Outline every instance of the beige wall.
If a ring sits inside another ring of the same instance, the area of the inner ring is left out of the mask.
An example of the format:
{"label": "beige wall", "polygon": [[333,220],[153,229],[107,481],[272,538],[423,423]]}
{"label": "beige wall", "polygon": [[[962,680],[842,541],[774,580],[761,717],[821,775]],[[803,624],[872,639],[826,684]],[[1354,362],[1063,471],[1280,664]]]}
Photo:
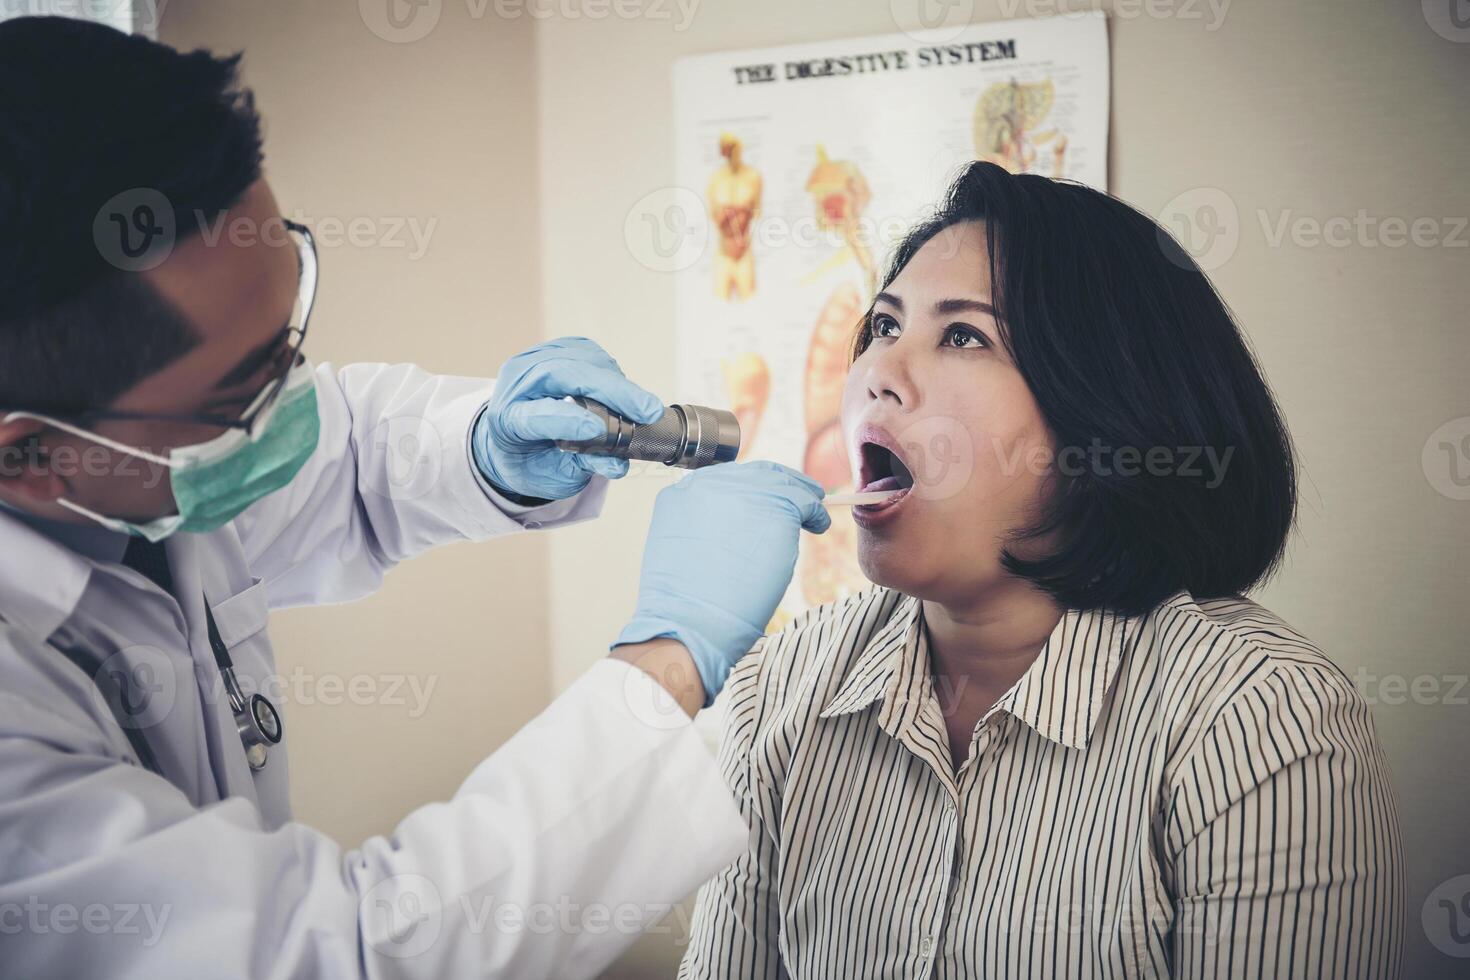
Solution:
{"label": "beige wall", "polygon": [[[1445,695],[1469,669],[1470,505],[1437,493],[1420,466],[1421,449],[1441,422],[1470,414],[1470,342],[1465,337],[1470,249],[1272,245],[1265,230],[1283,215],[1441,217],[1470,215],[1470,183],[1457,175],[1469,153],[1470,45],[1444,41],[1427,27],[1418,4],[1352,0],[1216,0],[1222,23],[1205,3],[1172,4],[1199,16],[1117,16],[1113,21],[1113,192],[1156,215],[1176,196],[1202,187],[1222,191],[1240,212],[1239,246],[1213,276],[1257,347],[1299,444],[1304,464],[1302,521],[1287,570],[1257,597],[1319,642],[1369,692],[1397,781],[1410,861],[1410,976],[1449,976],[1452,962],[1429,949],[1419,925],[1423,898],[1436,883],[1470,869],[1466,827],[1470,707]],[[327,254],[313,347],[322,358],[412,360],[446,371],[491,373],[506,355],[544,335],[587,334],[605,343],[635,379],[659,392],[673,390],[673,280],[638,265],[623,242],[624,220],[639,197],[673,183],[670,66],[683,54],[895,31],[907,0],[796,4],[786,0],[702,0],[686,25],[677,3],[659,3],[669,18],[528,17],[524,7],[443,0],[437,27],[418,43],[390,44],[366,29],[352,2],[173,0],[162,23],[166,42],[248,49],[247,74],[268,117],[273,181],[284,204],[313,216],[438,218],[429,253],[413,263],[398,249],[342,247]],[[283,666],[352,673],[417,672],[440,677],[425,720],[406,724],[406,708],[303,706],[293,712],[297,806],[302,817],[348,842],[387,829],[416,803],[447,794],[476,759],[599,655],[631,609],[643,532],[660,479],[648,476],[616,487],[602,520],[573,529],[435,554],[395,573],[383,595],[353,607],[280,616],[276,630]],[[664,975],[679,952],[667,936],[643,943],[618,975]],[[1405,703],[1372,674],[1440,684],[1440,694]],[[998,19],[1011,4],[979,0],[975,20]]]}
{"label": "beige wall", "polygon": [[[319,361],[412,361],[440,372],[492,376],[506,357],[539,341],[538,259],[532,23],[470,19],[463,5],[450,3],[431,36],[412,44],[391,44],[366,30],[354,3],[179,1],[166,8],[160,38],[171,45],[246,51],[245,73],[266,119],[269,178],[288,217],[299,207],[319,233],[333,222],[370,219],[357,243],[322,248],[320,298],[313,317],[310,351]],[[294,800],[299,817],[352,846],[370,834],[387,832],[415,806],[449,796],[472,767],[549,700],[545,537],[522,535],[485,544],[444,549],[394,570],[381,594],[351,606],[279,614],[272,625],[282,669],[373,684],[383,696],[360,706],[321,684],[306,688],[314,703],[290,707]],[[392,248],[394,218],[436,223],[420,258],[413,246]],[[420,717],[406,685],[389,697],[394,676],[436,684]]]}

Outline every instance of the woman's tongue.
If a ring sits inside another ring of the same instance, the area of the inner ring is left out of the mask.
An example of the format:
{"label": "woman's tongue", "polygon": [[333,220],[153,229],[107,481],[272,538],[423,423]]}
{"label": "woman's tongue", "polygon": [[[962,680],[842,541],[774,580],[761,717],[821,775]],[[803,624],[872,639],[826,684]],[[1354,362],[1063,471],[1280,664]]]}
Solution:
{"label": "woman's tongue", "polygon": [[913,486],[914,481],[907,468],[895,455],[890,462],[893,473],[872,482],[863,488],[863,492],[872,492],[893,491],[909,489]]}

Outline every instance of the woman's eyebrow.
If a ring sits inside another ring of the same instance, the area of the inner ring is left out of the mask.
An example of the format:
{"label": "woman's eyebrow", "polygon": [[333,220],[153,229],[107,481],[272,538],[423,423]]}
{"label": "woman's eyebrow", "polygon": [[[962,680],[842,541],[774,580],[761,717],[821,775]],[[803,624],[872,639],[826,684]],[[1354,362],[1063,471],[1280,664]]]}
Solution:
{"label": "woman's eyebrow", "polygon": [[879,292],[874,299],[875,304],[879,302],[885,303],[895,308],[901,313],[904,309],[904,304],[900,298],[890,293],[884,292]]}
{"label": "woman's eyebrow", "polygon": [[937,313],[948,314],[963,312],[976,312],[994,317],[996,316],[996,310],[990,303],[972,299],[955,298],[938,301],[934,305],[934,309]]}

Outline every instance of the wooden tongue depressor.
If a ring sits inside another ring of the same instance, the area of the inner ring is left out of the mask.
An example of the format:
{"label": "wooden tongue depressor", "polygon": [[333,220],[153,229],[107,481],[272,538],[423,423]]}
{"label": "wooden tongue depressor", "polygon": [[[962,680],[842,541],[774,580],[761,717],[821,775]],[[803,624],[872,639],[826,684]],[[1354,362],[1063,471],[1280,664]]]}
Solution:
{"label": "wooden tongue depressor", "polygon": [[834,494],[824,497],[822,502],[824,507],[834,507],[849,506],[880,503],[900,491],[891,490],[861,493],[857,492],[841,494]]}

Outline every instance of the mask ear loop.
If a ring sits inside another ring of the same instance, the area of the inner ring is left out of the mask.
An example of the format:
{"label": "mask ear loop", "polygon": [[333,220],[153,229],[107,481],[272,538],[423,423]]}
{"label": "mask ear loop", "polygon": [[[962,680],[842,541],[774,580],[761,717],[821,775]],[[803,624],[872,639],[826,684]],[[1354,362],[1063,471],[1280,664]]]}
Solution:
{"label": "mask ear loop", "polygon": [[117,441],[70,424],[42,415],[25,412],[12,412],[4,417],[3,422],[8,423],[25,418],[39,422],[121,453],[172,469],[177,468],[177,464],[169,459]]}
{"label": "mask ear loop", "polygon": [[[22,419],[33,420],[121,453],[172,469],[177,468],[177,464],[166,458],[46,416],[20,411],[7,414],[2,421],[6,423]],[[62,497],[58,497],[55,502],[60,506],[110,529],[121,531],[125,530],[123,523],[91,510]]]}

